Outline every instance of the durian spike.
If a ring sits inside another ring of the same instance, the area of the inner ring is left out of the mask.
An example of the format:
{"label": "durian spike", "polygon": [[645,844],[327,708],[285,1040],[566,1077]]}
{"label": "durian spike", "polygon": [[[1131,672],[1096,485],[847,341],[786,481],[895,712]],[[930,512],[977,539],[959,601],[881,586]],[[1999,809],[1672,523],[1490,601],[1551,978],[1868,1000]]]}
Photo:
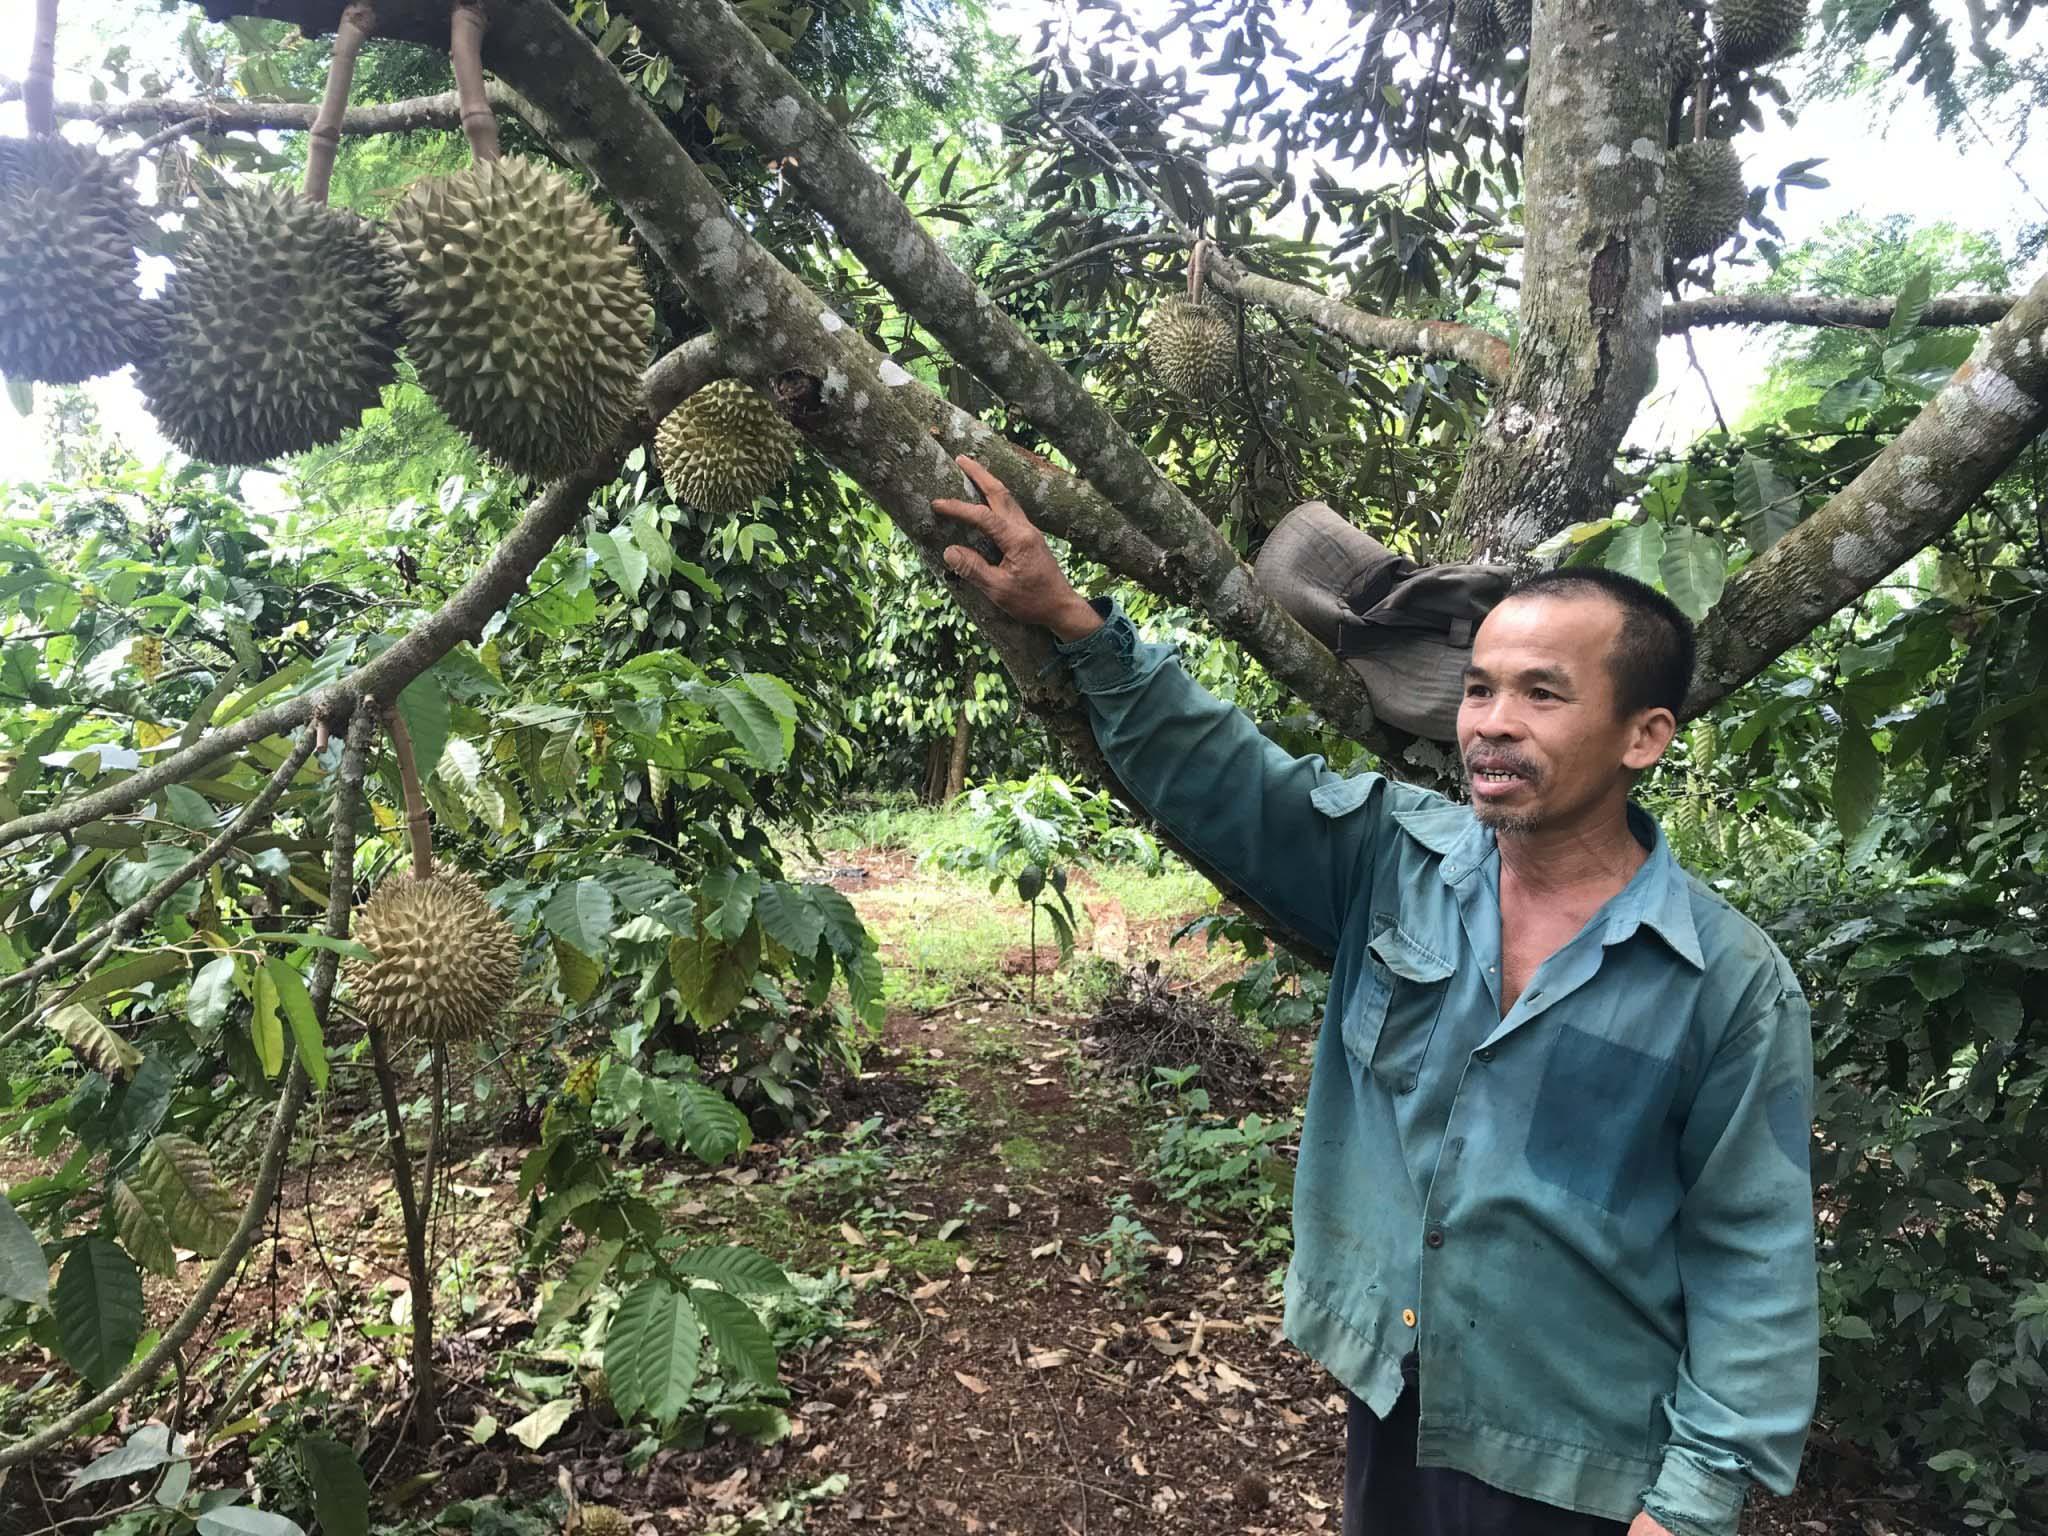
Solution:
{"label": "durian spike", "polygon": [[28,132],[31,137],[49,134],[55,131],[54,93],[54,56],[57,21],[57,0],[37,0],[34,31],[32,36],[29,59],[22,92],[27,119]]}
{"label": "durian spike", "polygon": [[433,874],[434,866],[429,815],[422,791],[408,731],[400,714],[394,705],[387,706],[384,713],[385,725],[393,746],[406,808],[406,824],[414,877],[425,880]]}
{"label": "durian spike", "polygon": [[485,87],[481,59],[482,41],[486,20],[482,7],[476,0],[457,0],[452,12],[450,54],[461,121],[476,162],[496,161],[500,156],[497,127]]}
{"label": "durian spike", "polygon": [[311,127],[303,191],[310,202],[327,203],[340,137],[340,127],[348,101],[359,50],[376,24],[373,6],[358,0],[345,8],[337,24],[326,88],[322,103]]}

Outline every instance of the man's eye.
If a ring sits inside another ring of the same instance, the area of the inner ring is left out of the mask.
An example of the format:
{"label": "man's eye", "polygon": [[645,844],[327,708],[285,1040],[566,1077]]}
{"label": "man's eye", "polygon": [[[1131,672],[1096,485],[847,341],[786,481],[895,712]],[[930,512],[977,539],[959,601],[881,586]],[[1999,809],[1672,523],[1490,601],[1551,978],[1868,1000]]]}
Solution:
{"label": "man's eye", "polygon": [[1558,697],[1548,689],[1540,688],[1531,689],[1531,697],[1537,700],[1548,700]]}

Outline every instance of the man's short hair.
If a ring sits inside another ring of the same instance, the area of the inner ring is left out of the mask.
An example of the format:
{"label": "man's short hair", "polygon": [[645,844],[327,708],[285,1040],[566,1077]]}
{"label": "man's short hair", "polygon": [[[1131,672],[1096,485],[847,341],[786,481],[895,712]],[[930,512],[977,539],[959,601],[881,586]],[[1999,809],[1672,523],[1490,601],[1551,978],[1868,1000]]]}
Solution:
{"label": "man's short hair", "polygon": [[1571,598],[1604,595],[1622,608],[1623,622],[1608,662],[1616,687],[1617,709],[1623,716],[1656,707],[1680,713],[1691,683],[1697,650],[1693,622],[1666,596],[1633,577],[1603,567],[1562,567],[1536,573],[1518,582],[1507,596]]}

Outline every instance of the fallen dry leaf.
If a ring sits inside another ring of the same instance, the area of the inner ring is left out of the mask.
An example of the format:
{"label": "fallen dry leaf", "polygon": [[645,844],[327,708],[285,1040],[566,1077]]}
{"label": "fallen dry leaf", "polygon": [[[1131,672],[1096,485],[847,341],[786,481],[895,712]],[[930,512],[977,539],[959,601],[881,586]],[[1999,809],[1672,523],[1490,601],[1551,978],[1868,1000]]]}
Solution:
{"label": "fallen dry leaf", "polygon": [[854,1226],[849,1222],[842,1221],[839,1228],[842,1237],[849,1243],[856,1246],[864,1247],[868,1246],[868,1239]]}
{"label": "fallen dry leaf", "polygon": [[1051,1369],[1065,1364],[1071,1359],[1071,1351],[1064,1349],[1051,1349],[1037,1352],[1025,1359],[1024,1363],[1027,1368],[1035,1370]]}
{"label": "fallen dry leaf", "polygon": [[986,1395],[990,1389],[987,1384],[976,1377],[956,1369],[954,1373],[957,1381],[976,1396]]}

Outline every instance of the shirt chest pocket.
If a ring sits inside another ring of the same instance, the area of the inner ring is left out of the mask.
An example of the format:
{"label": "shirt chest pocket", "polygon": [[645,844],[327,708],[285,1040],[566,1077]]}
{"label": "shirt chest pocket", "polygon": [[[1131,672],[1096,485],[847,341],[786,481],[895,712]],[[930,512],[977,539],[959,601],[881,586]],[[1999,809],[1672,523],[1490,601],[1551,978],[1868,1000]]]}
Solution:
{"label": "shirt chest pocket", "polygon": [[1411,1092],[1444,1002],[1453,966],[1390,918],[1375,917],[1375,933],[1369,944],[1369,958],[1354,1005],[1345,1015],[1344,1040],[1351,1055],[1393,1093]]}

